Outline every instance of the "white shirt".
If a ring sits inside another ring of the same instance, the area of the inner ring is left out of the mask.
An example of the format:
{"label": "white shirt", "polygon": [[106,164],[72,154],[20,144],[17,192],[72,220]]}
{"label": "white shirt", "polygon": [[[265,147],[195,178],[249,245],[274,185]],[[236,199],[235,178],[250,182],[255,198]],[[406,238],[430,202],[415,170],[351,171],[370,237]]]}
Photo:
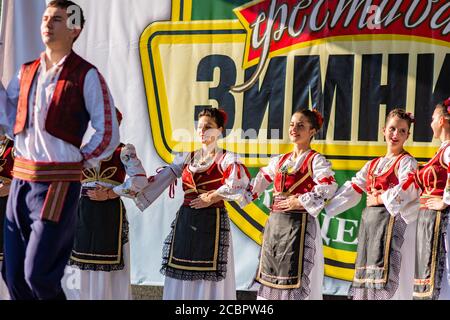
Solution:
{"label": "white shirt", "polygon": [[[27,160],[45,162],[80,162],[84,160],[85,167],[92,167],[97,165],[100,160],[109,156],[119,144],[119,136],[118,123],[112,98],[102,76],[93,68],[86,75],[83,91],[86,109],[90,116],[90,123],[95,132],[87,143],[79,149],[75,146],[48,133],[45,129],[45,123],[48,111],[56,85],[67,57],[63,57],[60,62],[46,70],[45,54],[41,54],[41,64],[32,85],[29,97],[29,104],[28,117],[32,117],[30,126],[26,126],[24,130],[15,137],[16,156]],[[0,132],[12,137],[15,121],[20,88],[20,71],[18,76],[12,79],[7,89],[8,101],[6,110],[0,111]],[[112,132],[109,144],[102,143],[105,138],[105,133],[108,129]],[[106,114],[112,118],[111,123],[105,123]],[[108,92],[107,96],[103,95],[102,88],[106,88]],[[95,149],[95,157],[93,153]]]}

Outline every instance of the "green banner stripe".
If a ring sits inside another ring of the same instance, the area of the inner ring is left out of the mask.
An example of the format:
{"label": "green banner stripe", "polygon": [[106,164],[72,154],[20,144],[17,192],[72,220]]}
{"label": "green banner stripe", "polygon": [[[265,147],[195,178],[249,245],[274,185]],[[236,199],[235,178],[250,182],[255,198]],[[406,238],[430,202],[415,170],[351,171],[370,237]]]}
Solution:
{"label": "green banner stripe", "polygon": [[233,9],[251,1],[247,0],[192,0],[192,11],[191,20],[226,20],[237,19],[236,15],[234,14]]}

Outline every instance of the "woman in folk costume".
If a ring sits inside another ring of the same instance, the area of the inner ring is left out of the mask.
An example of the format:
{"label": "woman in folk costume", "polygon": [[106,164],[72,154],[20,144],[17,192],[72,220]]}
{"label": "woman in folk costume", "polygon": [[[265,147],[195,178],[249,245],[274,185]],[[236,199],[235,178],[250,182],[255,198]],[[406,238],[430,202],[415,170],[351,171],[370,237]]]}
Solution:
{"label": "woman in folk costume", "polygon": [[[130,267],[130,246],[128,240],[128,222],[124,205],[120,196],[132,197],[143,187],[147,184],[146,174],[140,161],[137,157],[135,147],[131,144],[120,144],[110,157],[101,161],[97,167],[83,170],[82,189],[78,212],[78,219],[74,245],[70,259],[67,274],[75,276],[63,278],[63,285],[68,299],[85,300],[124,300],[131,299]],[[122,117],[121,113],[116,108],[116,113],[120,124]],[[130,177],[125,181],[126,176]],[[69,282],[73,279],[74,283]]]}
{"label": "woman in folk costume", "polygon": [[416,252],[414,282],[414,299],[431,299],[450,300],[450,262],[448,253],[449,243],[448,237],[450,233],[448,219],[450,200],[450,178],[449,174],[450,150],[450,97],[443,102],[436,105],[432,118],[431,127],[435,138],[440,139],[441,145],[435,156],[417,172],[415,180],[420,188],[421,192],[420,199],[420,209],[417,208],[418,214],[416,239]]}
{"label": "woman in folk costume", "polygon": [[250,177],[246,168],[235,154],[218,148],[217,140],[223,132],[227,117],[224,111],[213,108],[205,108],[198,116],[197,133],[202,143],[202,148],[191,153],[179,155],[170,166],[166,167],[150,180],[149,185],[136,196],[135,202],[142,211],[146,208],[171,184],[181,177],[184,191],[184,200],[171,226],[172,230],[166,240],[164,245],[161,271],[165,276],[163,300],[183,300],[187,299],[198,300],[229,300],[236,299],[235,279],[232,243],[229,218],[223,201],[236,201],[240,204],[250,202],[245,199],[249,185]]}
{"label": "woman in folk costume", "polygon": [[[5,136],[0,136],[0,269],[2,268],[3,258],[3,234],[4,222],[9,191],[12,179],[12,170],[14,162],[14,157],[13,153],[14,147],[14,142]],[[0,277],[0,300],[9,300],[9,295],[8,290],[1,276]]]}
{"label": "woman in folk costume", "polygon": [[404,144],[409,137],[411,124],[414,120],[413,116],[401,109],[394,109],[388,114],[383,132],[387,146],[386,156],[376,158],[366,163],[364,167],[349,181],[344,184],[325,208],[327,214],[333,216],[354,207],[360,202],[363,192],[367,193],[367,205],[362,214],[359,230],[355,274],[349,294],[356,300],[412,299],[412,289],[414,257],[415,233],[417,214],[413,209],[418,197],[418,193],[413,183],[408,182],[410,177],[414,177],[414,173],[417,168],[417,162],[409,153],[404,150]]}
{"label": "woman in folk costume", "polygon": [[270,215],[265,225],[259,265],[255,280],[261,284],[258,291],[258,299],[282,300],[295,300],[322,299],[322,288],[324,264],[322,249],[322,241],[318,216],[325,204],[326,200],[331,198],[337,189],[331,165],[324,156],[311,149],[311,142],[314,136],[320,129],[323,123],[323,117],[318,111],[306,109],[293,113],[290,124],[289,137],[294,146],[293,152],[272,158],[268,166],[261,169],[252,183],[253,198],[258,197],[273,181],[274,189],[274,197]]}

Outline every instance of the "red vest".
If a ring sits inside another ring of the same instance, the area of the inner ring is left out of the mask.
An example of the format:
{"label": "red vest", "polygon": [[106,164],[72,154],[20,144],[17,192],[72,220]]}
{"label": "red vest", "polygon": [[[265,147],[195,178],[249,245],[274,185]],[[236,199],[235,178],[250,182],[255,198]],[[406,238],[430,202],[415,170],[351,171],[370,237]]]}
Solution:
{"label": "red vest", "polygon": [[95,168],[89,168],[83,170],[83,178],[82,183],[98,181],[106,182],[114,185],[118,185],[122,184],[125,180],[126,176],[126,171],[124,166],[120,158],[121,151],[125,144],[120,144],[116,149],[111,156],[107,158],[100,162],[99,166]]}
{"label": "red vest", "polygon": [[419,184],[422,190],[422,196],[435,196],[442,197],[446,186],[447,178],[447,172],[448,168],[443,161],[443,156],[445,151],[449,146],[448,144],[447,146],[439,150],[437,154],[424,166],[417,171],[416,177]]}
{"label": "red vest", "polygon": [[277,166],[277,170],[274,179],[274,194],[281,193],[286,193],[290,195],[298,195],[306,193],[311,191],[316,184],[313,179],[313,174],[312,163],[313,159],[318,153],[315,151],[311,150],[303,162],[300,168],[297,172],[290,174],[281,171],[280,169],[286,160],[290,157],[292,153],[285,154],[280,160]]}
{"label": "red vest", "polygon": [[[65,62],[56,86],[49,108],[45,124],[45,128],[50,134],[79,148],[88,125],[90,118],[85,106],[83,91],[85,78],[88,71],[95,67],[80,57],[72,51]],[[16,135],[24,130],[27,120],[27,116],[32,85],[40,65],[40,59],[23,65],[21,71],[20,90],[14,134]]]}
{"label": "red vest", "polygon": [[367,192],[371,192],[371,190],[383,190],[385,191],[399,184],[398,176],[397,171],[398,173],[398,167],[400,162],[404,157],[409,156],[409,153],[405,153],[397,157],[397,158],[392,165],[387,171],[382,174],[378,176],[375,175],[375,170],[377,165],[381,158],[377,158],[372,160],[369,165],[368,174],[367,172],[366,188]]}
{"label": "red vest", "polygon": [[[189,205],[191,201],[197,198],[201,193],[205,193],[219,189],[224,183],[224,173],[221,168],[220,164],[224,157],[227,151],[224,151],[219,160],[214,162],[209,169],[203,172],[197,173],[193,173],[189,168],[189,164],[184,164],[184,169],[182,174],[182,178],[184,194],[184,205]],[[225,202],[221,201],[214,204],[213,207],[223,207]],[[194,157],[194,151],[191,155],[191,159]]]}
{"label": "red vest", "polygon": [[11,181],[12,179],[12,171],[14,163],[14,154],[13,156],[14,143],[13,141],[8,139],[6,144],[2,145],[0,148],[0,180],[4,180]]}

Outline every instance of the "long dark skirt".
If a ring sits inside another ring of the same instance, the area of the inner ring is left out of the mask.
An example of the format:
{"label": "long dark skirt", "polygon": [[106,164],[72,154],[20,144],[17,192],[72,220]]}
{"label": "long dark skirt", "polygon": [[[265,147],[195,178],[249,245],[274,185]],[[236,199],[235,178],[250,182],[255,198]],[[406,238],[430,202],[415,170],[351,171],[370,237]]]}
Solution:
{"label": "long dark skirt", "polygon": [[78,215],[78,220],[74,245],[69,264],[78,266],[81,270],[102,271],[113,271],[122,270],[124,266],[123,254],[122,249],[124,244],[128,242],[128,222],[126,216],[125,208],[120,198],[104,201],[92,201],[86,196],[81,196],[80,201]]}
{"label": "long dark skirt", "polygon": [[435,300],[439,298],[443,276],[445,271],[446,255],[445,240],[447,231],[448,219],[448,210],[442,211],[431,210],[423,208],[419,211],[416,237],[416,255],[413,298],[417,300]]}

